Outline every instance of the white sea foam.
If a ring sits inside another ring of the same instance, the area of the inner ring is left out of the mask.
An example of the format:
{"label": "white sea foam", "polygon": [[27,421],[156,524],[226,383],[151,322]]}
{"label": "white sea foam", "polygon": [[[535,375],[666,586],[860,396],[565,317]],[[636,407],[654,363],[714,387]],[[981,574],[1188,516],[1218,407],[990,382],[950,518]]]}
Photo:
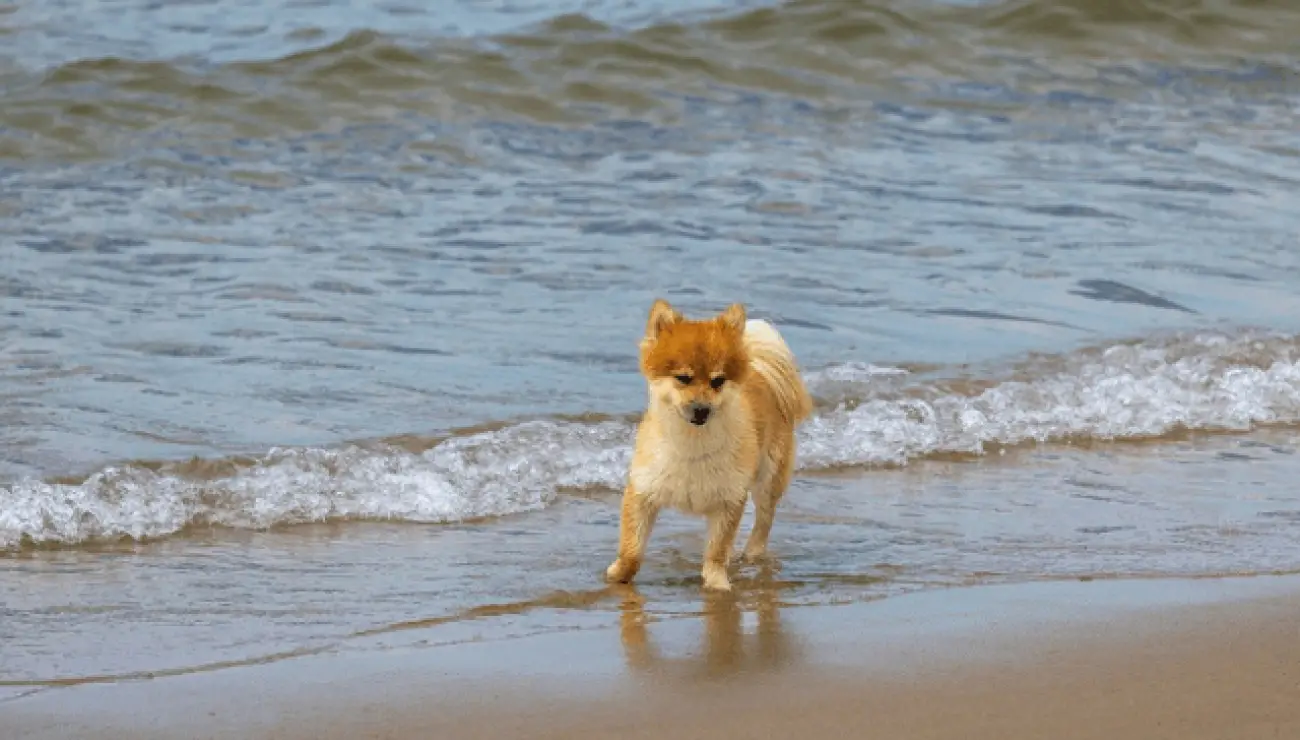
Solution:
{"label": "white sea foam", "polygon": [[422,522],[446,522],[531,511],[547,505],[561,488],[607,484],[616,470],[626,466],[632,429],[627,423],[582,424],[539,421],[449,440],[419,455],[396,448],[361,448],[273,450],[255,464],[224,478],[194,480],[136,467],[108,467],[76,485],[28,481],[0,488],[0,548],[20,545],[24,539],[34,543],[75,543],[97,539],[160,537],[192,525],[255,528],[343,519],[383,519]]}
{"label": "white sea foam", "polygon": [[941,453],[983,454],[987,447],[1078,438],[1109,440],[1158,436],[1178,429],[1244,431],[1258,424],[1300,422],[1300,345],[1295,338],[1245,338],[1233,340],[1218,335],[1203,335],[1157,344],[1128,344],[1041,364],[1061,366],[1050,372],[996,383],[979,393],[864,400],[856,405],[843,404],[810,420],[802,430],[800,452],[802,465],[813,468],[903,463],[920,456]]}
{"label": "white sea foam", "polygon": [[[344,519],[391,519],[418,522],[448,522],[525,512],[546,506],[563,487],[620,487],[630,458],[631,424],[535,421],[449,440],[419,454],[398,449],[351,446],[335,449],[272,450],[254,465],[224,477],[197,480],[138,467],[109,467],[77,485],[27,481],[0,487],[0,549],[31,543],[67,544],[118,537],[161,537],[191,525],[249,528]],[[1076,438],[1117,439],[1157,436],[1177,429],[1246,430],[1257,424],[1300,422],[1300,337],[1199,335],[1047,358],[975,384],[910,382],[906,372],[866,365],[844,365],[810,374],[810,386],[818,395],[837,399],[807,422],[800,431],[800,466],[804,469],[895,464],[938,453],[982,453],[991,446]]]}

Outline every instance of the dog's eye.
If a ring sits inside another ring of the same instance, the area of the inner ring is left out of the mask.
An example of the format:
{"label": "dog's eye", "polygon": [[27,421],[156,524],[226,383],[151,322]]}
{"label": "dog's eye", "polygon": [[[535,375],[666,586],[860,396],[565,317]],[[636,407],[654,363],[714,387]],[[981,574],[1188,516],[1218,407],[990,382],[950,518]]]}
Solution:
{"label": "dog's eye", "polygon": [[725,382],[725,378],[721,376],[712,378],[710,384],[713,389],[718,390],[722,388]]}
{"label": "dog's eye", "polygon": [[677,375],[676,380],[683,385],[689,385],[692,380],[692,376],[688,375]]}

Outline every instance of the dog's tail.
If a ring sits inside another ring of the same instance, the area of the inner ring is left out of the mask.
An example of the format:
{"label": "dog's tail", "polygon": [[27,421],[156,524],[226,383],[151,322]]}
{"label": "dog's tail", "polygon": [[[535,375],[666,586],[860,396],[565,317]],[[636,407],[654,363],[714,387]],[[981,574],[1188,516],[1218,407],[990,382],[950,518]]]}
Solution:
{"label": "dog's tail", "polygon": [[796,425],[812,413],[812,400],[803,382],[795,356],[777,330],[769,323],[759,318],[746,321],[744,340],[750,359],[751,368],[763,378],[770,389],[779,411],[792,425]]}

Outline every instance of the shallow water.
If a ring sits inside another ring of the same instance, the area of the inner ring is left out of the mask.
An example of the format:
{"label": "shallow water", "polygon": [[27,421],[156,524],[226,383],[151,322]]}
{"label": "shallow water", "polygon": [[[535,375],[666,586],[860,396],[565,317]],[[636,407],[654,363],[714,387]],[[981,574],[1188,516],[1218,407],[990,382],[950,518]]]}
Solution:
{"label": "shallow water", "polygon": [[[772,536],[778,569],[742,571],[739,596],[818,604],[972,581],[1110,575],[1179,575],[1300,569],[1294,435],[1300,420],[1300,55],[1300,7],[1280,2],[739,2],[449,3],[438,14],[401,4],[189,2],[184,4],[19,2],[0,14],[0,646],[0,685],[195,668],[340,646],[360,634],[472,617],[486,635],[581,626],[619,608],[598,581],[615,537],[617,493],[643,392],[634,347],[651,299],[663,295],[693,314],[739,299],[780,326],[808,370],[820,409],[800,433],[801,473]],[[664,614],[698,609],[699,523],[674,519],[658,534],[640,590]]]}

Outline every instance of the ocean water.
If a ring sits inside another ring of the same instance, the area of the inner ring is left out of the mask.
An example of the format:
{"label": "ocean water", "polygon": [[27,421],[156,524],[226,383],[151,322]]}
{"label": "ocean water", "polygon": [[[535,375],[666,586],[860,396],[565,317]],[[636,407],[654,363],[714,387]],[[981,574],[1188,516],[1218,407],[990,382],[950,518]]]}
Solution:
{"label": "ocean water", "polygon": [[[1031,579],[1300,571],[1300,460],[1300,52],[1300,6],[1281,0],[798,0],[783,2],[509,0],[429,4],[218,0],[166,3],[20,0],[0,7],[0,699],[74,683],[218,669],[418,635],[432,643],[608,624],[625,598],[600,582],[616,541],[618,497],[644,392],[634,355],[647,308],[659,296],[698,316],[738,300],[779,327],[802,361],[819,408],[799,434],[799,474],[777,517],[771,564],[736,571],[738,603],[794,606],[882,598],[909,590]],[[667,515],[636,588],[655,617],[698,612],[701,523]]]}

